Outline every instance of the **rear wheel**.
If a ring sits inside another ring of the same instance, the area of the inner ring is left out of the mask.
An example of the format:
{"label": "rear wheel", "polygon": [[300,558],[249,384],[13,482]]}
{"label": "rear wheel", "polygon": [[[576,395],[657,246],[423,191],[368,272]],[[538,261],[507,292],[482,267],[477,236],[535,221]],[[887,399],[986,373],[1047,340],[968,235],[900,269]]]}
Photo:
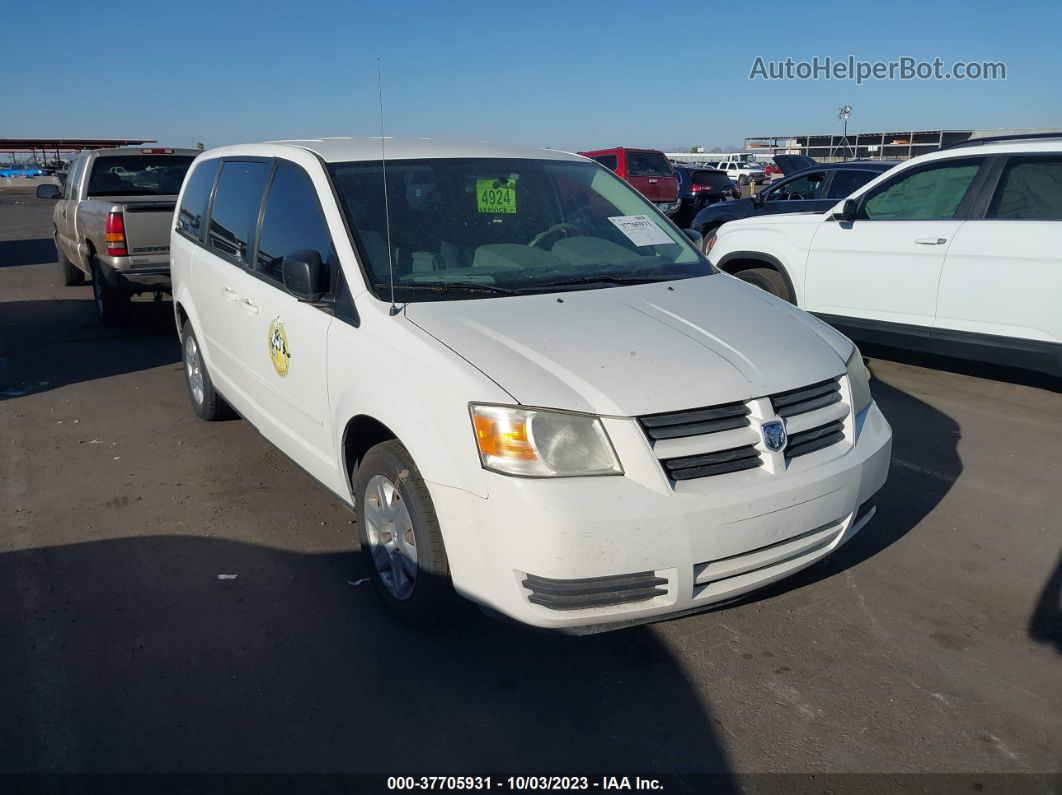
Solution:
{"label": "rear wheel", "polygon": [[55,244],[58,256],[58,260],[62,270],[63,282],[65,286],[77,286],[84,284],[84,273],[72,263],[67,258],[60,247],[57,238]]}
{"label": "rear wheel", "polygon": [[207,421],[214,421],[232,418],[235,414],[215,389],[206,368],[198,342],[190,323],[186,321],[181,331],[182,355],[185,372],[186,384],[193,409],[200,418]]}
{"label": "rear wheel", "polygon": [[130,296],[119,288],[106,280],[103,275],[101,267],[94,257],[91,261],[93,294],[99,319],[103,326],[112,327],[123,325],[128,321],[130,310]]}
{"label": "rear wheel", "polygon": [[451,583],[448,561],[436,513],[425,483],[408,451],[399,441],[392,439],[372,447],[365,455],[358,468],[354,484],[357,520],[362,551],[369,557],[371,575],[377,591],[391,610],[405,623],[417,626],[433,625],[452,617],[459,603]]}
{"label": "rear wheel", "polygon": [[783,276],[778,272],[769,268],[749,268],[732,274],[738,278],[793,304],[793,299]]}
{"label": "rear wheel", "polygon": [[738,180],[738,184],[742,186],[748,185],[749,179],[747,175],[739,175]]}

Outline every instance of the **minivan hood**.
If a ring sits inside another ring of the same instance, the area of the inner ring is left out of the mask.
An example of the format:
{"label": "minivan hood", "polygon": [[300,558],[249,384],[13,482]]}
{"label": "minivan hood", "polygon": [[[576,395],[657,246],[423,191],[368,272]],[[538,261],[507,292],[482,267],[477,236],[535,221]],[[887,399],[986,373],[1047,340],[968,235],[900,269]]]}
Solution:
{"label": "minivan hood", "polygon": [[635,286],[474,300],[426,302],[406,305],[406,317],[478,368],[522,404],[617,416],[632,416],[700,407],[763,396],[841,375],[852,346],[845,337],[787,303],[724,273],[705,277]]}

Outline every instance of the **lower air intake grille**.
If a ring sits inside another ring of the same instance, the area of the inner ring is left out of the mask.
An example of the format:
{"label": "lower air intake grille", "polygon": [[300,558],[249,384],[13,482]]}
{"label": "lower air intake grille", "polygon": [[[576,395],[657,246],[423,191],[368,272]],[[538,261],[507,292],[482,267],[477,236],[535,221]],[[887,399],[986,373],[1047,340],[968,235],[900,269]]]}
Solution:
{"label": "lower air intake grille", "polygon": [[527,574],[522,582],[523,586],[531,591],[528,601],[554,610],[573,610],[623,604],[648,600],[667,593],[665,578],[659,577],[652,571],[638,573],[579,579],[553,579]]}
{"label": "lower air intake grille", "polygon": [[677,481],[722,474],[759,467],[761,463],[760,454],[752,444],[742,447],[702,454],[666,459],[662,462],[669,477]]}
{"label": "lower air intake grille", "polygon": [[843,421],[835,421],[822,426],[794,434],[789,437],[785,454],[788,459],[794,458],[811,453],[837,443],[844,438]]}

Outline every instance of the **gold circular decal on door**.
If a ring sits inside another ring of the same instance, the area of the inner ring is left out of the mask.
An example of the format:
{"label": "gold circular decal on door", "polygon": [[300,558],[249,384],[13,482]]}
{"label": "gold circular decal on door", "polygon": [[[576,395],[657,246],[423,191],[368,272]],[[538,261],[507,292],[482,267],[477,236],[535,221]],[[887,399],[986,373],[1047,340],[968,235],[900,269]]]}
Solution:
{"label": "gold circular decal on door", "polygon": [[280,377],[286,377],[288,373],[290,354],[288,348],[288,342],[283,324],[278,317],[271,322],[269,329],[269,354],[275,370]]}

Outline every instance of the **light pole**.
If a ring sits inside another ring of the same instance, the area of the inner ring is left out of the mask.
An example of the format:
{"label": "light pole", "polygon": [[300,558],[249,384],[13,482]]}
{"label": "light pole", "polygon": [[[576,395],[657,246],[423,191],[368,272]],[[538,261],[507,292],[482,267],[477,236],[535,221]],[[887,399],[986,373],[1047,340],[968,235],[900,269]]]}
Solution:
{"label": "light pole", "polygon": [[846,104],[840,107],[838,111],[838,119],[843,122],[843,130],[842,143],[844,147],[844,153],[843,157],[846,162],[848,153],[847,128],[847,123],[853,109],[851,105]]}

